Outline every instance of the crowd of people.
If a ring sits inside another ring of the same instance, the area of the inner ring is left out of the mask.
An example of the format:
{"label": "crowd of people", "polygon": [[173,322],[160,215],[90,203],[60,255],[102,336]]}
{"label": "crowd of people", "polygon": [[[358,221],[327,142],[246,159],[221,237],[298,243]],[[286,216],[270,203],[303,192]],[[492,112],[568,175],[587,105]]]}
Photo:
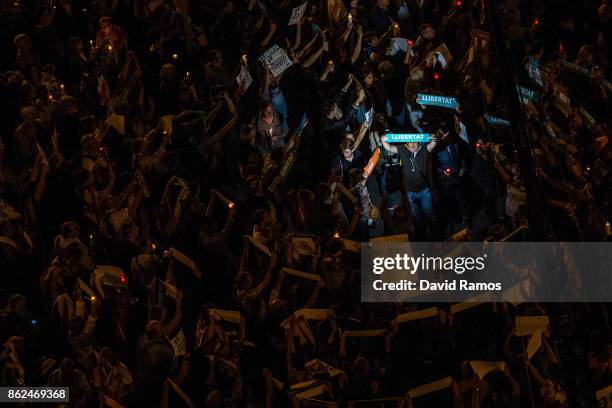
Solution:
{"label": "crowd of people", "polygon": [[[608,0],[505,0],[302,1],[292,0],[162,1],[4,0],[0,10],[0,301],[0,386],[69,386],[71,407],[163,406],[232,407],[605,407],[596,392],[612,383],[611,339],[606,304],[545,304],[473,303],[468,306],[360,303],[360,243],[371,239],[401,241],[470,241],[529,240],[535,223],[545,226],[546,240],[601,241],[610,240],[611,114],[610,52],[612,7]],[[393,143],[389,134],[429,134],[428,142]],[[525,333],[519,317],[547,317],[539,331]],[[449,105],[428,103],[422,96],[444,96]]]}

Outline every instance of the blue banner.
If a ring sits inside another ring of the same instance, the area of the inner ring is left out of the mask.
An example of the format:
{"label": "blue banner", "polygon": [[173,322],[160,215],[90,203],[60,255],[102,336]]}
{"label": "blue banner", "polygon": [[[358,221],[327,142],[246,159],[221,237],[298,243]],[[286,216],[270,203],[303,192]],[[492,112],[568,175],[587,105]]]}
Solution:
{"label": "blue banner", "polygon": [[417,98],[417,103],[421,105],[427,105],[440,107],[450,109],[456,109],[457,105],[456,98],[450,97],[433,95],[423,94],[418,93]]}
{"label": "blue banner", "polygon": [[526,104],[530,101],[537,103],[539,100],[539,96],[537,92],[533,90],[517,85],[517,90],[521,99],[522,103]]}
{"label": "blue banner", "polygon": [[399,134],[391,133],[386,135],[388,143],[397,143],[420,142],[430,142],[430,133],[413,133]]}
{"label": "blue banner", "polygon": [[492,125],[496,125],[510,127],[511,125],[510,121],[500,118],[488,115],[485,115],[487,122]]}

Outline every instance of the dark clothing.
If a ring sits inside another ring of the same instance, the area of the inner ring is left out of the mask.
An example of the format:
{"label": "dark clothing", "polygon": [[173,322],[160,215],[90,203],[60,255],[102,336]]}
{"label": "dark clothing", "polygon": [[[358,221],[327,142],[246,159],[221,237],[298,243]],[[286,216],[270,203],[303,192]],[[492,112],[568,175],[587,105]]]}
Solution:
{"label": "dark clothing", "polygon": [[366,164],[365,159],[360,151],[355,151],[353,154],[353,160],[351,161],[346,160],[342,154],[338,155],[332,162],[332,168],[334,171],[338,171],[338,174],[341,178],[341,180],[345,180],[347,176],[350,169],[355,168],[363,168]]}
{"label": "dark clothing", "polygon": [[431,156],[426,146],[421,145],[418,151],[414,154],[404,145],[398,146],[398,151],[403,167],[403,186],[406,191],[414,192],[418,192],[432,185],[431,168]]}
{"label": "dark clothing", "polygon": [[384,10],[376,5],[372,9],[370,16],[370,23],[376,34],[381,34],[385,32],[388,28],[391,23],[391,19],[389,15],[388,11]]}

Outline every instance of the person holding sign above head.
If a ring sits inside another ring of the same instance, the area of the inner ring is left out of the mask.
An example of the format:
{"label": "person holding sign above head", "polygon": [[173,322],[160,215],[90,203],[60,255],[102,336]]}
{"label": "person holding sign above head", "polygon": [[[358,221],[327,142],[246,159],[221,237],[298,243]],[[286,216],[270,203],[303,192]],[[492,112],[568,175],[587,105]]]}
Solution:
{"label": "person holding sign above head", "polygon": [[[380,138],[384,148],[388,151],[399,155],[403,165],[403,186],[409,201],[413,218],[415,223],[417,237],[422,239],[431,235],[431,231],[436,221],[435,213],[433,208],[432,191],[433,178],[431,168],[431,155],[437,144],[438,140],[436,136],[432,136],[430,142],[425,145],[421,143],[414,142],[398,145],[389,144],[386,135]],[[430,231],[429,235],[427,232],[428,228]]]}

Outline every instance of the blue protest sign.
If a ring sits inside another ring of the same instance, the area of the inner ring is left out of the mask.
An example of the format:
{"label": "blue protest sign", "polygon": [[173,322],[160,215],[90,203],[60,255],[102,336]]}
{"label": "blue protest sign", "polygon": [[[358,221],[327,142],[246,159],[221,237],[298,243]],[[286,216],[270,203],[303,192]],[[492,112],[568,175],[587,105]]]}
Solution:
{"label": "blue protest sign", "polygon": [[487,122],[492,125],[496,125],[510,127],[511,125],[510,121],[500,118],[488,115],[485,115]]}
{"label": "blue protest sign", "polygon": [[427,105],[440,107],[450,109],[456,109],[457,105],[456,98],[442,96],[423,94],[418,93],[417,98],[417,103],[421,105]]}
{"label": "blue protest sign", "polygon": [[420,142],[430,142],[430,133],[407,133],[403,134],[397,133],[390,133],[386,135],[388,143],[397,143]]}

